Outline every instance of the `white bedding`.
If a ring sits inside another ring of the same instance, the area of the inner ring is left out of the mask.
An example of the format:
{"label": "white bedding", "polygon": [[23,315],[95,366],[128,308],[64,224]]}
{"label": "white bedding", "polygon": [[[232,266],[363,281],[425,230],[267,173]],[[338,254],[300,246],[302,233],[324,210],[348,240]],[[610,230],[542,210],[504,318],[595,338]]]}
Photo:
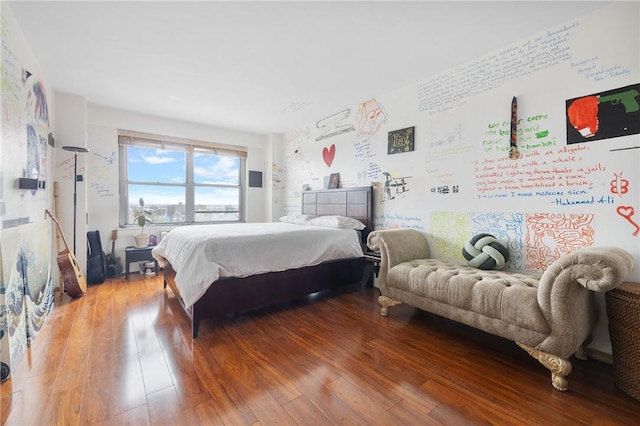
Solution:
{"label": "white bedding", "polygon": [[179,291],[187,307],[193,305],[205,292],[209,286],[220,277],[236,276],[241,277],[269,272],[276,272],[319,264],[325,261],[358,257],[362,257],[363,253],[358,232],[351,229],[338,229],[315,226],[275,222],[273,223],[246,223],[184,226],[171,230],[152,251],[153,256],[162,267],[168,261],[176,272],[175,281]]}

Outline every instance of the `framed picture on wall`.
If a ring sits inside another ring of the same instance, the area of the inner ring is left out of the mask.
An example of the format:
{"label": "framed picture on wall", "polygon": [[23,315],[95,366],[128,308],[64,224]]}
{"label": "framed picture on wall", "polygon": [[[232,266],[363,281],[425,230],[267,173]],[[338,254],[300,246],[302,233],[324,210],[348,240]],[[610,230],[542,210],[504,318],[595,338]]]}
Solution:
{"label": "framed picture on wall", "polygon": [[640,110],[638,102],[640,98],[640,84],[634,84],[628,86],[567,100],[566,107],[567,144],[580,143],[626,136],[640,133]]}
{"label": "framed picture on wall", "polygon": [[339,173],[334,173],[330,175],[330,177],[328,185],[328,189],[334,189],[338,188],[340,175]]}
{"label": "framed picture on wall", "polygon": [[388,155],[406,152],[414,151],[414,143],[415,127],[411,127],[403,129],[388,132]]}

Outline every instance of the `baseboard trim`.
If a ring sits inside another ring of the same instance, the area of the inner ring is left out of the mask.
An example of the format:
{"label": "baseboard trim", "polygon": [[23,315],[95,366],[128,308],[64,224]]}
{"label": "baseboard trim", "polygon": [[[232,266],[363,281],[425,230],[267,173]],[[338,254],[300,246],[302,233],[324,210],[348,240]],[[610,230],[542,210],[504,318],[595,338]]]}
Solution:
{"label": "baseboard trim", "polygon": [[597,350],[589,348],[587,348],[587,354],[589,358],[609,365],[613,365],[613,359],[612,354],[610,354]]}

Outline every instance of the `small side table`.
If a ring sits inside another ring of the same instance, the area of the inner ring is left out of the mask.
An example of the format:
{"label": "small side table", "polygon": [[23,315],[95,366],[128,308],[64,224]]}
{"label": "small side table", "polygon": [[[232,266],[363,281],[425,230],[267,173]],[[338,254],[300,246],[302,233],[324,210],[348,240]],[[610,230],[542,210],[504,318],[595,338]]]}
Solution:
{"label": "small side table", "polygon": [[129,275],[129,269],[130,263],[144,261],[153,261],[155,265],[155,274],[158,275],[158,270],[159,266],[157,260],[154,259],[151,253],[152,249],[156,246],[149,246],[141,248],[130,246],[125,249],[125,280],[127,280]]}
{"label": "small side table", "polygon": [[365,263],[363,271],[363,276],[361,281],[360,286],[359,294],[363,294],[367,284],[374,274],[377,278],[380,266],[381,256],[379,252],[366,251],[364,254]]}
{"label": "small side table", "polygon": [[640,309],[640,283],[625,282],[616,288],[605,293],[606,307],[609,320],[609,329],[612,347],[614,374],[616,385],[627,394],[640,402],[640,317],[638,313]]}

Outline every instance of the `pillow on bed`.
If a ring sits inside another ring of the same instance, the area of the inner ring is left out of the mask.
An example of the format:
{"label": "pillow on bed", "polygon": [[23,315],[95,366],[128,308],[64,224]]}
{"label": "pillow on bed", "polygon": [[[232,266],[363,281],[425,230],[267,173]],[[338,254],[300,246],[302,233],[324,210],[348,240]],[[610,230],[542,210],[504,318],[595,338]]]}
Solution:
{"label": "pillow on bed", "polygon": [[366,226],[361,222],[355,219],[343,216],[335,215],[329,215],[325,216],[319,216],[309,221],[308,224],[312,225],[330,227],[336,228],[347,229],[363,230]]}
{"label": "pillow on bed", "polygon": [[317,217],[317,216],[313,215],[303,214],[299,214],[297,215],[287,215],[280,217],[279,221],[282,222],[287,223],[304,225],[309,223],[310,220]]}

